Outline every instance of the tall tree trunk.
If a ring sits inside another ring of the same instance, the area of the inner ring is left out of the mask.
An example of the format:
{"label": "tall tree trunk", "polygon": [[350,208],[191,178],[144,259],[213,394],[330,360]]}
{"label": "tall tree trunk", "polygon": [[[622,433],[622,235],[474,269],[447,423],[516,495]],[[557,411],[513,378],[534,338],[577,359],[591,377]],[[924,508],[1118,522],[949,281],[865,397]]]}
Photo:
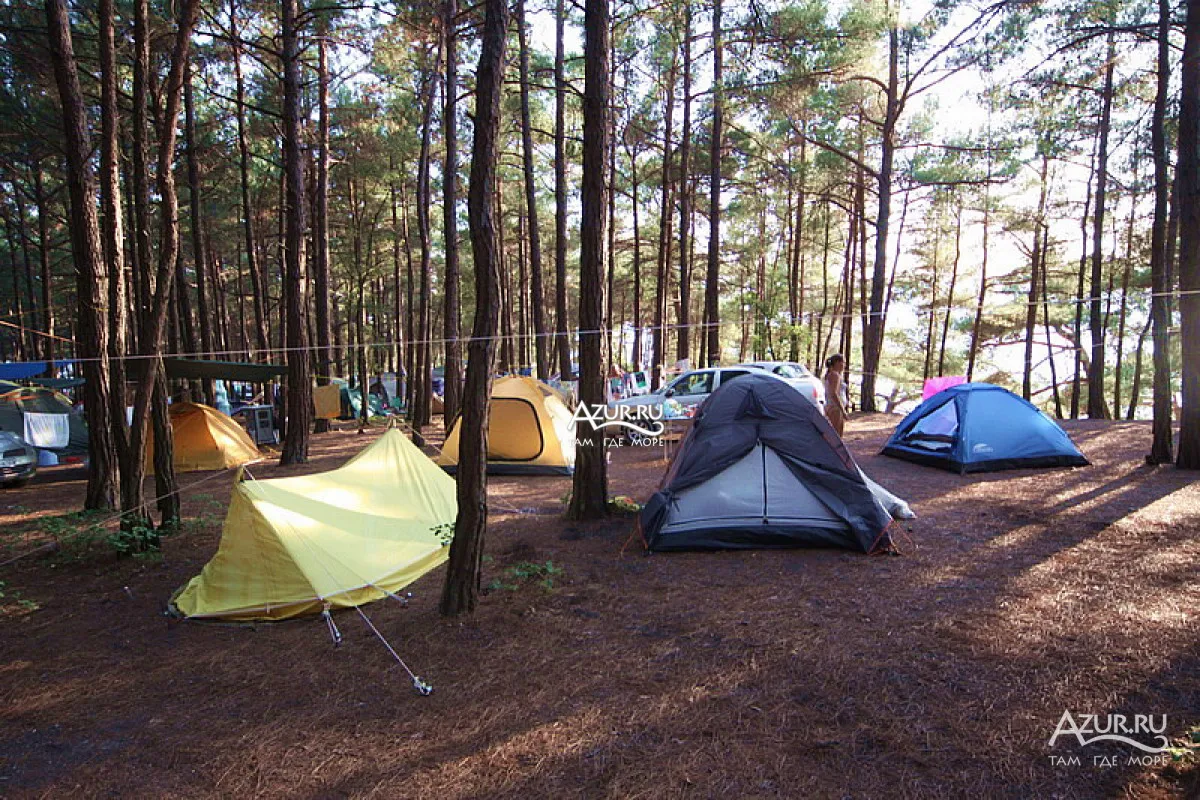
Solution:
{"label": "tall tree trunk", "polygon": [[[330,157],[329,148],[330,113],[329,108],[328,31],[328,16],[323,12],[319,17],[317,86],[318,114],[313,215],[313,243],[314,247],[313,270],[316,347],[316,381],[319,386],[329,386],[333,367],[331,354],[332,334],[330,314],[330,264],[328,198]],[[328,419],[316,419],[313,432],[324,433],[332,428]],[[391,189],[393,230],[398,248],[398,234],[395,230],[395,189]],[[400,287],[397,267],[397,293]]]}
{"label": "tall tree trunk", "polygon": [[[197,0],[187,0],[182,6],[168,73],[160,122],[156,179],[156,191],[161,200],[161,230],[153,298],[145,315],[141,342],[144,370],[139,381],[135,398],[128,460],[122,467],[122,525],[128,529],[150,526],[143,497],[144,455],[152,400],[155,406],[155,448],[156,484],[171,490],[170,494],[160,491],[159,506],[166,523],[178,518],[178,502],[171,465],[173,450],[170,427],[165,418],[165,381],[161,357],[163,335],[171,302],[172,279],[179,248],[179,211],[173,164],[184,77],[184,67],[189,55],[191,34],[197,14]],[[136,48],[146,47],[149,43],[135,32]],[[148,253],[142,267],[148,270],[150,261]],[[144,27],[148,17],[141,13]],[[150,284],[147,275],[143,285]]]}
{"label": "tall tree trunk", "polygon": [[457,0],[444,0],[443,15],[445,58],[445,101],[443,114],[445,154],[443,173],[443,225],[445,249],[443,337],[445,341],[445,359],[444,420],[453,420],[459,411],[462,386],[462,356],[460,340],[460,277],[458,253],[457,202],[458,159],[457,152],[457,37],[456,26]]}
{"label": "tall tree trunk", "polygon": [[1175,465],[1182,469],[1200,469],[1200,0],[1188,0],[1183,61],[1183,70],[1178,141],[1179,147],[1177,174],[1180,214],[1179,277],[1181,324],[1182,376],[1182,405],[1179,448]]}
{"label": "tall tree trunk", "polygon": [[38,214],[39,257],[41,288],[41,300],[43,329],[47,335],[43,341],[43,355],[49,366],[48,374],[52,377],[57,376],[54,365],[55,319],[53,297],[53,280],[50,257],[49,226],[49,212],[43,174],[40,163],[32,165],[35,202]]}
{"label": "tall tree trunk", "polygon": [[[583,103],[583,171],[581,225],[579,395],[581,404],[593,409],[606,407],[603,348],[604,338],[599,331],[603,322],[607,192],[606,159],[611,131],[610,41],[611,21],[609,0],[585,0],[585,85]],[[607,515],[607,472],[603,430],[581,431],[576,448],[576,463],[568,515],[571,519],[594,519]]]}
{"label": "tall tree trunk", "polygon": [[565,116],[566,96],[565,57],[565,33],[566,13],[564,0],[556,0],[556,44],[554,68],[555,80],[554,178],[555,182],[555,263],[556,277],[555,294],[556,316],[556,333],[555,344],[558,355],[558,367],[561,380],[568,380],[572,377],[571,362],[571,344],[568,334],[567,269],[567,213],[568,189],[566,183],[566,120]]}
{"label": "tall tree trunk", "polygon": [[1136,411],[1140,403],[1140,396],[1143,373],[1143,358],[1145,342],[1151,327],[1148,323],[1143,328],[1138,337],[1135,353],[1134,371],[1132,376],[1130,398],[1125,420],[1131,421],[1136,418]]}
{"label": "tall tree trunk", "polygon": [[1041,281],[1041,295],[1047,354],[1051,376],[1051,389],[1057,419],[1063,419],[1063,412],[1058,382],[1058,375],[1052,346],[1049,304],[1048,282],[1049,234],[1049,226],[1045,225],[1043,229]]}
{"label": "tall tree trunk", "polygon": [[633,333],[631,370],[640,371],[643,367],[642,351],[643,347],[642,326],[643,322],[641,300],[642,287],[641,266],[641,245],[639,207],[639,184],[637,168],[637,154],[630,150],[628,154],[630,162],[631,180],[631,191],[633,226],[633,253],[632,272],[633,282],[632,313],[634,329]]}
{"label": "tall tree trunk", "polygon": [[287,423],[280,464],[307,463],[312,417],[312,375],[307,326],[308,300],[308,281],[305,246],[307,229],[303,145],[301,129],[301,49],[296,21],[300,11],[297,0],[282,0],[283,90],[283,155],[286,190],[285,224],[286,270],[284,291],[288,377],[286,404]]}
{"label": "tall tree trunk", "polygon": [[538,219],[530,99],[530,65],[528,39],[525,14],[525,0],[517,0],[516,8],[520,53],[520,71],[521,115],[524,177],[529,249],[529,264],[532,322],[537,378],[544,380],[549,377],[551,357],[546,333],[540,227]]}
{"label": "tall tree trunk", "polygon": [[245,84],[241,64],[241,50],[237,20],[237,0],[230,0],[230,35],[236,92],[236,121],[239,161],[242,218],[248,270],[250,274],[255,327],[255,346],[260,356],[266,354],[269,349],[265,305],[265,289],[255,233],[250,191],[250,153],[246,122]]}
{"label": "tall tree trunk", "polygon": [[46,0],[45,9],[51,57],[62,113],[67,159],[67,185],[71,208],[70,230],[76,271],[78,314],[78,355],[83,360],[84,389],[84,411],[90,428],[88,481],[85,498],[85,509],[111,509],[116,502],[118,473],[116,447],[109,422],[111,408],[107,321],[104,310],[107,299],[107,279],[96,207],[94,203],[95,183],[91,163],[91,146],[86,108],[76,66],[68,12],[65,0]]}
{"label": "tall tree trunk", "polygon": [[1170,463],[1173,453],[1171,359],[1169,335],[1170,319],[1170,267],[1167,256],[1168,248],[1167,232],[1169,215],[1170,167],[1166,130],[1168,105],[1170,101],[1172,4],[1170,0],[1158,0],[1158,37],[1156,90],[1151,125],[1152,152],[1154,161],[1154,212],[1151,240],[1151,317],[1153,348],[1153,369],[1152,400],[1153,404],[1152,445],[1146,460],[1152,464]]}
{"label": "tall tree trunk", "polygon": [[874,258],[867,330],[863,331],[864,355],[861,407],[864,412],[875,412],[875,382],[880,363],[884,338],[885,319],[883,313],[885,284],[887,279],[887,250],[897,123],[901,108],[898,73],[900,47],[897,23],[894,19],[889,21],[888,79],[880,148],[881,158],[877,179],[877,209]]}
{"label": "tall tree trunk", "polygon": [[707,346],[708,360],[711,365],[719,364],[721,359],[719,294],[720,266],[721,171],[723,120],[724,111],[723,102],[722,0],[714,0],[712,28],[713,34],[713,116],[710,143],[710,162],[709,234],[705,302],[705,314],[707,326]]}
{"label": "tall tree trunk", "polygon": [[437,46],[429,50],[429,69],[425,88],[427,93],[423,101],[422,134],[419,157],[417,193],[417,218],[420,247],[420,266],[416,346],[416,381],[414,388],[413,442],[420,446],[424,444],[422,428],[430,423],[432,398],[432,376],[431,317],[432,313],[431,280],[432,266],[430,212],[431,199],[430,172],[432,127],[434,121],[433,110],[437,87],[437,74],[440,57]]}
{"label": "tall tree trunk", "polygon": [[1110,419],[1110,414],[1106,404],[1104,388],[1105,372],[1105,328],[1102,310],[1103,274],[1103,255],[1102,246],[1106,207],[1107,175],[1109,139],[1113,99],[1116,52],[1114,33],[1110,31],[1107,37],[1106,58],[1099,125],[1099,138],[1096,174],[1095,213],[1094,217],[1090,285],[1089,321],[1090,341],[1090,362],[1088,370],[1088,417],[1094,419]]}
{"label": "tall tree trunk", "polygon": [[[209,257],[205,235],[203,208],[203,197],[200,184],[191,68],[185,76],[184,93],[185,133],[187,148],[187,161],[192,249],[197,288],[197,315],[201,351],[204,358],[211,358],[214,350],[213,316],[210,307],[207,280]],[[214,382],[210,379],[202,381],[204,401],[208,406],[214,406],[216,401]]]}
{"label": "tall tree trunk", "polygon": [[962,223],[962,204],[960,200],[956,204],[954,254],[951,267],[951,274],[946,303],[946,310],[941,331],[937,371],[939,377],[944,375],[947,338],[954,306],[955,293],[961,257]]}
{"label": "tall tree trunk", "polygon": [[671,232],[671,189],[672,141],[676,71],[675,50],[672,46],[671,65],[667,73],[667,82],[664,88],[664,130],[661,175],[660,221],[656,265],[655,308],[652,335],[652,367],[651,388],[656,390],[662,385],[664,364],[666,357],[666,326],[668,322],[667,311],[669,294],[668,283],[671,244],[673,239]]}
{"label": "tall tree trunk", "polygon": [[1041,285],[1040,271],[1043,267],[1044,256],[1041,250],[1048,192],[1049,152],[1043,152],[1039,181],[1040,189],[1038,207],[1033,226],[1033,240],[1031,252],[1030,281],[1025,312],[1025,346],[1023,366],[1022,397],[1028,401],[1032,395],[1032,368],[1034,335],[1037,313],[1037,303]]}
{"label": "tall tree trunk", "polygon": [[476,102],[473,149],[468,192],[468,219],[475,270],[476,301],[472,337],[468,345],[466,380],[460,426],[460,444],[457,483],[458,514],[440,606],[442,615],[453,616],[472,613],[477,605],[488,512],[486,463],[487,449],[487,421],[490,405],[491,377],[496,348],[495,337],[499,315],[499,263],[494,212],[495,175],[499,154],[499,128],[509,7],[504,0],[486,0],[481,57],[476,74]]}
{"label": "tall tree trunk", "polygon": [[692,24],[693,16],[692,5],[689,1],[684,7],[683,72],[683,113],[680,148],[679,195],[679,255],[680,267],[679,306],[677,340],[677,358],[683,360],[690,359],[690,337],[691,250],[688,239],[691,228],[690,152],[691,146],[692,75]]}

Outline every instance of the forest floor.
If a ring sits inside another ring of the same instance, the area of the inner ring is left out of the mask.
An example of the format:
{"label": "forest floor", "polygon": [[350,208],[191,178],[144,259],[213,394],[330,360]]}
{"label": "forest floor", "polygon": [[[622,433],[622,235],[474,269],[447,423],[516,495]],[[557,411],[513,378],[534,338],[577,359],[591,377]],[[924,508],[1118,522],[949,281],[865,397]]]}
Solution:
{"label": "forest floor", "polygon": [[[165,542],[161,561],[99,559],[82,547],[36,555],[0,570],[0,796],[136,796],[623,797],[1200,797],[1200,769],[1194,755],[1159,765],[1130,764],[1133,748],[1107,742],[1082,747],[1070,734],[1047,746],[1063,714],[1164,714],[1174,741],[1200,728],[1200,486],[1192,475],[1143,465],[1150,429],[1143,423],[1066,423],[1093,467],[957,476],[876,455],[898,418],[880,415],[851,420],[846,441],[867,473],[910,502],[920,517],[904,526],[901,557],[812,550],[643,555],[628,518],[576,525],[561,518],[567,478],[495,478],[484,585],[495,585],[468,622],[446,621],[436,613],[442,569],[414,583],[408,608],[384,600],[363,609],[434,692],[423,698],[355,613],[335,616],[347,640],[334,649],[320,618],[254,626],[172,623],[162,613],[172,591],[198,572],[216,549],[233,474],[181,474],[186,526]],[[29,487],[0,491],[0,562],[82,522],[68,514],[82,502],[82,470],[48,469]],[[645,501],[665,470],[661,450],[614,449],[610,491]],[[368,441],[349,430],[314,437],[313,460],[301,468],[257,467],[262,478],[333,468]],[[548,561],[556,567],[551,589],[521,575]]]}

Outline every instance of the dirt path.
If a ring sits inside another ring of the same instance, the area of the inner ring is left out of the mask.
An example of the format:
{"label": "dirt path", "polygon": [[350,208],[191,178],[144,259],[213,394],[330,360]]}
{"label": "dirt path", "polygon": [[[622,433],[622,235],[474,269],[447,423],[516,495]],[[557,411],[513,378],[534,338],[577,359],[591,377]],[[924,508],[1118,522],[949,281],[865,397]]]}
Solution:
{"label": "dirt path", "polygon": [[[409,608],[382,601],[365,610],[436,692],[420,698],[355,614],[338,616],[347,642],[335,650],[318,619],[252,627],[170,623],[161,613],[171,592],[200,569],[215,549],[232,475],[221,476],[185,492],[186,531],[168,540],[161,562],[67,562],[62,555],[27,559],[0,570],[7,587],[0,609],[0,796],[214,795],[436,797],[526,796],[699,797],[1172,797],[1200,791],[1195,762],[1156,767],[1129,766],[1129,748],[1048,741],[1063,712],[1166,714],[1172,737],[1200,725],[1200,486],[1172,469],[1141,466],[1150,430],[1142,423],[1070,423],[1066,426],[1094,467],[963,477],[876,456],[896,417],[853,419],[846,440],[868,474],[910,502],[921,517],[905,526],[903,557],[874,557],[831,551],[645,555],[621,550],[632,529],[629,520],[574,526],[559,517],[569,478],[496,478],[492,485],[494,519],[485,581],[520,587],[491,590],[474,620],[444,621],[435,613],[441,571],[420,580]],[[0,492],[0,560],[44,538],[47,522],[79,502],[82,475],[63,470],[23,489]],[[611,492],[646,499],[664,470],[659,451],[614,450]],[[364,445],[362,436],[340,432],[317,437],[312,470],[333,467]],[[513,564],[550,562],[562,570],[549,590],[513,576]],[[298,471],[267,465],[255,470],[261,478]],[[1080,758],[1078,766],[1051,765],[1050,755]],[[1094,764],[1098,755],[1120,755],[1116,767]]]}

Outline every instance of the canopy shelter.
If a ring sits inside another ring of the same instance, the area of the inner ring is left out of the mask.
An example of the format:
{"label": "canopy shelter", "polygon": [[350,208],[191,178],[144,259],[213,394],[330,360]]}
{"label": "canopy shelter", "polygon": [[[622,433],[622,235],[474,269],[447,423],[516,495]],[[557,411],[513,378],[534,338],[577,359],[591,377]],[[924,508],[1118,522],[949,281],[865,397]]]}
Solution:
{"label": "canopy shelter", "polygon": [[[493,384],[488,422],[488,472],[493,474],[573,474],[575,457],[575,421],[560,393],[551,387],[530,377],[511,376],[496,379]],[[437,463],[450,471],[456,470],[459,459],[460,418],[453,421]]]}
{"label": "canopy shelter", "polygon": [[0,380],[7,381],[30,380],[46,374],[52,365],[56,368],[64,367],[74,363],[71,359],[53,362],[41,361],[15,362],[6,362],[0,363]]}
{"label": "canopy shelter", "polygon": [[0,430],[16,433],[28,444],[36,448],[53,452],[58,456],[83,456],[88,451],[88,432],[84,420],[74,413],[69,399],[57,392],[43,387],[24,387],[0,380]]}
{"label": "canopy shelter", "polygon": [[[173,404],[168,408],[173,437],[173,460],[176,471],[184,472],[229,469],[262,459],[261,454],[247,432],[234,419],[208,406],[182,402]],[[148,437],[146,452],[146,469],[153,473],[153,437]]]}
{"label": "canopy shelter", "polygon": [[691,430],[673,460],[658,491],[648,501],[638,521],[651,551],[802,547],[839,547],[868,553],[890,545],[888,528],[894,517],[913,517],[906,504],[867,480],[822,412],[785,380],[766,372],[751,374],[722,385],[700,407]]}
{"label": "canopy shelter", "polygon": [[396,593],[446,560],[457,511],[455,482],[397,430],[389,430],[342,467],[329,472],[265,480],[241,479],[235,486],[218,549],[212,560],[171,599],[171,611],[191,619],[277,620],[334,608],[356,606]]}
{"label": "canopy shelter", "polygon": [[1027,401],[1000,386],[982,383],[967,383],[948,388],[927,399],[900,422],[882,451],[886,455],[963,474],[968,473],[1029,467],[1084,466],[1089,463],[1061,427]]}
{"label": "canopy shelter", "polygon": [[174,357],[168,357],[163,359],[166,376],[171,379],[200,380],[222,380],[249,383],[268,383],[286,375],[288,369],[286,365],[211,360],[189,359]]}

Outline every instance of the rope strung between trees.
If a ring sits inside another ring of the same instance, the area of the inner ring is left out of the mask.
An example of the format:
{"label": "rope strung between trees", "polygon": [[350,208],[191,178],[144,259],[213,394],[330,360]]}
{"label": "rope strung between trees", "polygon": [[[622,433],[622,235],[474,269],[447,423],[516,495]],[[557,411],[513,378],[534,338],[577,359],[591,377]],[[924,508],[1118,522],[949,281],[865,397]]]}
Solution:
{"label": "rope strung between trees", "polygon": [[[319,353],[323,349],[334,351],[351,351],[359,349],[384,349],[422,345],[468,344],[473,341],[497,341],[545,338],[576,338],[587,335],[608,335],[615,331],[623,331],[623,321],[611,329],[575,329],[564,332],[554,331],[518,333],[499,333],[486,337],[463,336],[451,339],[437,337],[425,339],[356,343],[330,344],[326,349],[314,344],[303,347],[240,348],[236,349],[150,354],[128,354],[118,359],[93,357],[61,359],[77,363],[119,360],[123,362],[162,358],[192,359],[221,356],[286,354],[293,352]],[[800,320],[790,321],[776,317],[757,317],[750,319],[728,319],[712,322],[669,323],[637,326],[637,330],[649,332],[701,329],[732,325],[764,325],[785,326],[818,320],[858,320],[885,317],[889,311],[879,312],[829,312],[802,314]],[[1093,297],[1079,299],[1055,300],[1044,303],[1040,300],[1017,303],[1018,307],[1063,307],[1091,304]],[[1200,289],[1168,292],[1128,294],[1137,297],[1167,296],[1177,298],[1200,294]],[[78,340],[62,337],[25,327],[26,332],[78,346]],[[946,307],[934,307],[926,309],[914,309],[910,312],[918,318],[946,313]],[[983,307],[977,306],[954,306],[950,311],[979,311]],[[1115,290],[1102,297],[1101,302],[1111,303],[1118,298]],[[20,327],[0,321],[0,326]],[[1086,352],[1091,348],[1078,348]]]}

